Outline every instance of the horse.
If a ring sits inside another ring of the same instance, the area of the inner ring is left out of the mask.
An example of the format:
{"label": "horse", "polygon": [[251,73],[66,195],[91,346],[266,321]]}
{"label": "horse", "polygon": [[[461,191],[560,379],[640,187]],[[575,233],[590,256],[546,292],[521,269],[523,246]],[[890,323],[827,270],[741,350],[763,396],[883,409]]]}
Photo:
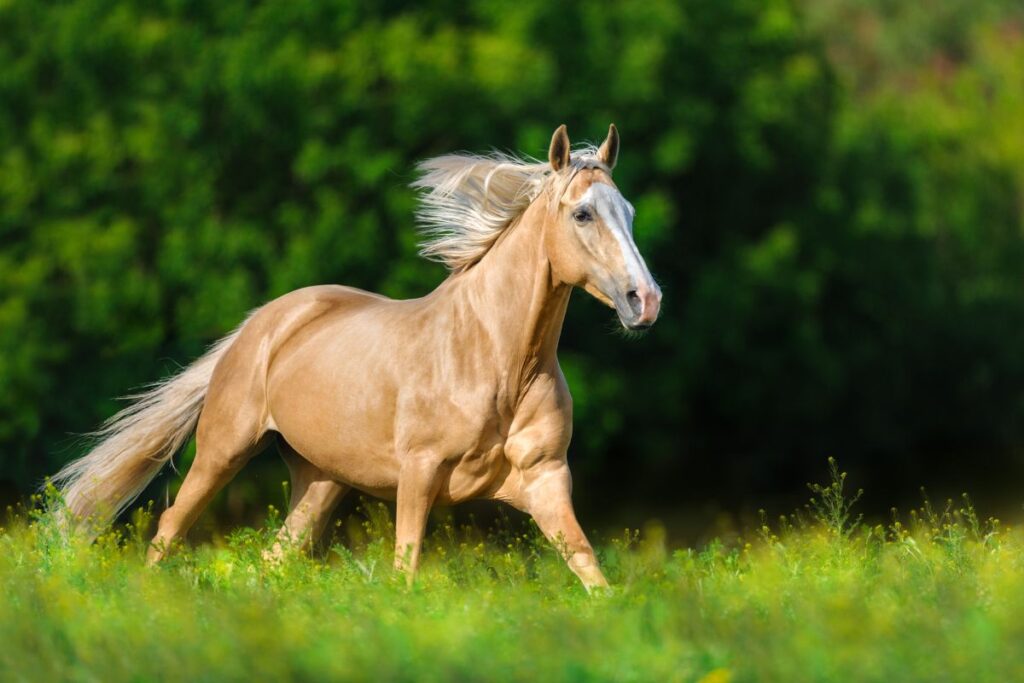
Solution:
{"label": "horse", "polygon": [[500,500],[530,515],[588,590],[608,585],[573,509],[567,453],[572,431],[572,398],[557,359],[557,347],[572,288],[581,288],[616,312],[621,325],[633,331],[650,327],[658,317],[662,294],[632,238],[634,209],[611,180],[621,141],[613,123],[603,144],[573,150],[564,124],[551,137],[547,162],[504,153],[444,155],[419,163],[417,221],[424,237],[420,253],[445,264],[450,274],[436,289],[419,299],[399,300],[341,285],[312,286],[288,293],[252,311],[242,324],[184,370],[132,397],[135,401],[102,425],[93,449],[54,476],[66,514],[77,529],[109,523],[130,504],[194,433],[197,453],[173,503],[161,514],[146,562],[158,563],[187,532],[210,501],[254,455],[275,440],[292,481],[289,511],[274,548],[308,548],[321,534],[334,507],[352,489],[396,502],[395,568],[413,582],[430,507],[476,499]]}

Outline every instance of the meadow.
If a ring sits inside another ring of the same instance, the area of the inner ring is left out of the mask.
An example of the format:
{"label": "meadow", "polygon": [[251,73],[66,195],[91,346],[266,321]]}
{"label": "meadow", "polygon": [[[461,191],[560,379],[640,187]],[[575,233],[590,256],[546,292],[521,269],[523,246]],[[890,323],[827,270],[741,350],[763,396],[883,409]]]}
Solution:
{"label": "meadow", "polygon": [[[93,543],[64,538],[40,500],[0,516],[0,681],[325,680],[740,681],[1024,681],[1024,527],[986,519],[965,499],[906,508],[904,493],[922,482],[941,490],[968,480],[983,510],[1017,497],[1024,474],[1024,6],[1019,0],[737,0],[370,2],[319,0],[185,2],[0,0],[0,500],[21,498],[87,448],[86,434],[117,411],[116,397],[178,369],[239,324],[246,311],[295,288],[335,281],[402,299],[423,296],[447,276],[442,266],[417,257],[415,164],[438,153],[499,149],[543,156],[555,125],[567,123],[575,141],[602,136],[613,120],[624,136],[615,182],[636,208],[636,241],[666,293],[662,321],[640,340],[608,334],[608,311],[581,295],[570,305],[559,360],[574,394],[573,470],[581,497],[671,513],[688,505],[746,509],[761,494],[788,501],[825,453],[835,454],[902,507],[890,517],[862,520],[838,470],[800,511],[772,510],[760,526],[691,547],[676,547],[660,525],[590,534],[613,589],[590,596],[534,527],[518,521],[467,525],[441,511],[432,518],[421,575],[411,588],[392,571],[393,524],[388,507],[367,502],[310,555],[263,560],[283,512],[270,510],[265,523],[232,531],[215,511],[212,542],[196,541],[153,570],[143,566],[157,506],[141,510]],[[277,476],[235,481],[222,500],[235,518],[272,499]]]}
{"label": "meadow", "polygon": [[156,570],[142,566],[150,518],[144,510],[94,543],[67,541],[44,512],[13,511],[0,536],[0,678],[25,681],[298,680],[453,681],[457,680],[632,681],[1024,681],[1024,536],[1021,529],[979,519],[968,500],[936,506],[928,503],[885,524],[869,525],[854,517],[840,472],[829,485],[816,486],[806,509],[751,530],[747,539],[669,551],[657,526],[599,540],[600,555],[614,588],[589,596],[535,529],[507,521],[485,529],[437,521],[429,534],[424,569],[411,589],[391,568],[391,519],[384,505],[366,504],[349,525],[344,544],[336,539],[309,557],[294,555],[277,564],[263,560],[278,514],[272,510],[265,529],[241,529],[220,541],[184,549]]}

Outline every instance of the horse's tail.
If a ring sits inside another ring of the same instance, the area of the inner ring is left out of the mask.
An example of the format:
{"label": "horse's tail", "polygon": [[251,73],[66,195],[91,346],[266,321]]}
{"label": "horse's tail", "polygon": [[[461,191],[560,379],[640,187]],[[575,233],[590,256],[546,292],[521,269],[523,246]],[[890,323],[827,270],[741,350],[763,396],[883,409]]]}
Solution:
{"label": "horse's tail", "polygon": [[108,420],[92,436],[97,442],[86,455],[65,465],[51,480],[59,489],[70,522],[87,533],[94,533],[113,520],[136,499],[192,434],[195,429],[215,366],[240,333],[241,327],[220,340],[191,365],[171,377],[150,385],[140,393],[128,396],[133,402]]}

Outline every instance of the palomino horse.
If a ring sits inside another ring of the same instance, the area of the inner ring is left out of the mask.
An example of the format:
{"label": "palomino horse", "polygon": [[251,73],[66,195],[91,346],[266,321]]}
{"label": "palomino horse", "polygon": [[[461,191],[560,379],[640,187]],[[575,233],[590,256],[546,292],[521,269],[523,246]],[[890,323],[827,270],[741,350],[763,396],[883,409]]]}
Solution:
{"label": "palomino horse", "polygon": [[569,565],[587,588],[608,585],[574,513],[566,455],[572,428],[572,399],[555,355],[571,290],[578,286],[616,310],[622,325],[633,330],[651,326],[658,316],[661,294],[631,237],[634,210],[611,181],[620,141],[613,125],[601,146],[572,153],[564,125],[553,134],[547,164],[503,155],[448,155],[423,162],[416,186],[424,191],[419,217],[427,235],[423,253],[446,263],[452,274],[427,297],[398,301],[344,286],[316,286],[292,292],[254,311],[238,329],[181,373],[152,387],[99,430],[100,441],[89,454],[65,467],[56,478],[73,519],[106,522],[127,506],[196,430],[197,454],[173,504],[161,515],[148,560],[155,563],[188,531],[209,501],[268,442],[276,440],[293,478],[290,511],[278,538],[280,543],[308,544],[318,537],[337,502],[352,488],[396,501],[396,567],[413,577],[430,506],[479,498],[502,500],[532,515],[544,535],[559,545]]}

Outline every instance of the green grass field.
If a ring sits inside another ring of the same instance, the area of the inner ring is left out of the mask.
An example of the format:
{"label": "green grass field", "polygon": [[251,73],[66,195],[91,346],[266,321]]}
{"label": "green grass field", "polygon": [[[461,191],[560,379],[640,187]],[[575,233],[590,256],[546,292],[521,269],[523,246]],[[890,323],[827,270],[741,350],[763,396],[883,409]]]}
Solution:
{"label": "green grass field", "polygon": [[271,532],[243,529],[221,543],[184,550],[158,569],[143,568],[145,518],[89,545],[64,541],[43,515],[13,515],[0,537],[0,678],[26,681],[321,680],[745,681],[1024,681],[1024,533],[992,521],[981,523],[967,503],[936,511],[927,505],[889,526],[866,526],[851,518],[838,481],[817,491],[808,512],[753,531],[745,542],[667,551],[657,532],[602,541],[600,554],[614,589],[589,597],[555,554],[533,531],[457,529],[443,523],[431,532],[421,575],[412,589],[391,571],[391,524],[384,507],[368,506],[362,535],[309,558],[295,556],[276,566],[260,559]]}

